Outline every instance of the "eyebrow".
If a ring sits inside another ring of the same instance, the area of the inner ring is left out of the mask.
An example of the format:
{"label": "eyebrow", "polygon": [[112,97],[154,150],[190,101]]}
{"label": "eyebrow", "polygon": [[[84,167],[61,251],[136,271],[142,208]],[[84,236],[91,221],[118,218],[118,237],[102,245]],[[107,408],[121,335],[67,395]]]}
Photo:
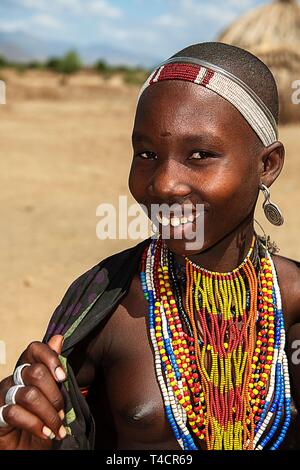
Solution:
{"label": "eyebrow", "polygon": [[[189,143],[193,143],[198,144],[202,141],[203,143],[210,144],[224,145],[224,140],[219,136],[211,132],[208,132],[204,134],[186,134],[178,138]],[[151,140],[151,136],[141,133],[135,130],[132,134],[132,141],[135,142],[150,142]]]}

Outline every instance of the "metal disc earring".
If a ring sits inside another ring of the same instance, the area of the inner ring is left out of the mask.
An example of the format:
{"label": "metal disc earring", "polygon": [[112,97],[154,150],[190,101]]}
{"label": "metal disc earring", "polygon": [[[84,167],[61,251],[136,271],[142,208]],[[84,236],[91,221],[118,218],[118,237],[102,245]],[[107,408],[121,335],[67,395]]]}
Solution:
{"label": "metal disc earring", "polygon": [[265,200],[262,207],[263,207],[264,212],[267,219],[271,224],[278,226],[282,225],[284,223],[284,219],[282,214],[278,206],[270,200],[270,192],[268,188],[268,187],[261,183],[260,186],[260,190],[263,192]]}

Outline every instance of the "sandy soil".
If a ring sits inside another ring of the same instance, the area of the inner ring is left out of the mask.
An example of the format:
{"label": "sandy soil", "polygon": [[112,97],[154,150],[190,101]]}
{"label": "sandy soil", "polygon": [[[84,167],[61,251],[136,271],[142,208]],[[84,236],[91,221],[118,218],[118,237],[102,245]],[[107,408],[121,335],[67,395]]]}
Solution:
{"label": "sandy soil", "polygon": [[[109,83],[103,83],[98,77],[82,74],[70,79],[66,86],[61,86],[58,77],[51,74],[34,71],[21,76],[11,72],[1,72],[1,78],[7,79],[7,105],[0,105],[0,137],[1,147],[0,170],[1,199],[0,274],[1,295],[0,300],[0,379],[9,374],[22,350],[33,340],[42,338],[50,316],[72,280],[104,257],[137,242],[128,240],[100,241],[96,236],[96,207],[102,202],[116,203],[120,194],[127,194],[127,179],[131,156],[130,136],[138,89],[124,86],[118,78]],[[263,217],[259,206],[258,219],[281,248],[281,254],[300,259],[300,245],[298,241],[300,222],[300,191],[299,187],[300,153],[299,126],[294,125],[281,128],[280,136],[287,149],[286,165],[280,179],[272,189],[272,199],[280,205],[286,220],[282,228],[273,228]]]}

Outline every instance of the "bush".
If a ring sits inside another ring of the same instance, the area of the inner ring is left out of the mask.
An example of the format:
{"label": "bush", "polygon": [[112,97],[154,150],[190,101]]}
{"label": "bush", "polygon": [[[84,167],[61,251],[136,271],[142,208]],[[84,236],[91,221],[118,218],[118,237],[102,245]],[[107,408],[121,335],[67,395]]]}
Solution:
{"label": "bush", "polygon": [[100,60],[95,63],[94,68],[97,71],[107,79],[115,74],[120,74],[124,80],[126,84],[141,85],[146,80],[149,74],[147,70],[140,67],[132,67],[124,65],[111,65],[107,64],[104,60]]}
{"label": "bush", "polygon": [[62,58],[54,57],[50,58],[46,63],[46,67],[53,70],[67,75],[74,73],[78,71],[82,68],[82,64],[79,56],[76,51],[68,51]]}
{"label": "bush", "polygon": [[94,68],[97,72],[101,73],[105,73],[109,71],[110,69],[110,68],[107,63],[103,60],[99,60],[94,64]]}
{"label": "bush", "polygon": [[7,59],[3,56],[0,55],[0,67],[4,67],[8,65],[8,63]]}
{"label": "bush", "polygon": [[27,64],[27,68],[32,69],[42,69],[44,68],[44,64],[41,62],[37,61],[33,60],[35,61],[32,61]]}
{"label": "bush", "polygon": [[123,72],[123,75],[125,83],[135,85],[141,85],[145,82],[149,75],[148,71],[147,71],[143,69],[137,68],[135,69],[127,69],[127,70]]}
{"label": "bush", "polygon": [[59,71],[58,70],[60,66],[61,59],[57,57],[52,57],[50,58],[49,58],[45,65],[46,67],[47,68],[55,71]]}
{"label": "bush", "polygon": [[113,68],[109,65],[103,60],[98,60],[94,65],[94,69],[106,79],[110,78],[113,74],[114,72]]}
{"label": "bush", "polygon": [[65,74],[70,74],[74,73],[78,71],[82,68],[82,64],[79,56],[76,51],[68,51],[60,61],[59,67],[59,71]]}

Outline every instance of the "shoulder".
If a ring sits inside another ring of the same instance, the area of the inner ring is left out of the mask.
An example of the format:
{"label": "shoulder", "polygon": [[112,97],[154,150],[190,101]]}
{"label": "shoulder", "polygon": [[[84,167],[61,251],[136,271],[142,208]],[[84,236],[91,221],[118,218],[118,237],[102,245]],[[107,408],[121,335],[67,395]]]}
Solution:
{"label": "shoulder", "polygon": [[279,284],[282,296],[283,308],[286,313],[286,320],[289,327],[296,323],[300,322],[300,262],[278,255],[274,255],[273,260],[277,271]]}

